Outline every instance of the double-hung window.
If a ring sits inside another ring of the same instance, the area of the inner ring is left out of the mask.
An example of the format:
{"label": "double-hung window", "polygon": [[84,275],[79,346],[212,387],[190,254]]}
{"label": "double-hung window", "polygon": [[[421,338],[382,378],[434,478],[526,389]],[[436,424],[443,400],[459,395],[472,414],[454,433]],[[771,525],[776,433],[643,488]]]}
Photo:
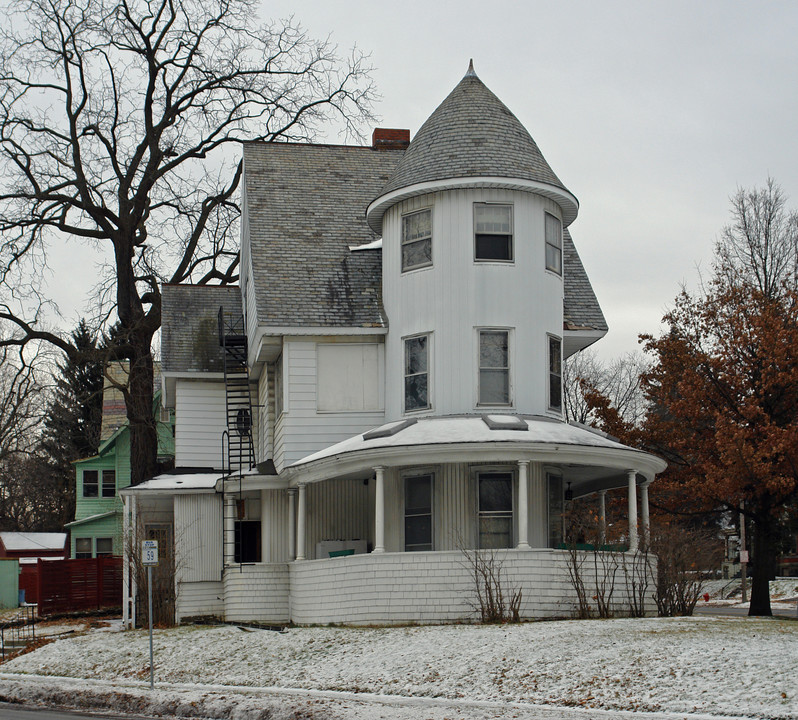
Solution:
{"label": "double-hung window", "polygon": [[98,470],[83,470],[83,498],[98,498]]}
{"label": "double-hung window", "polygon": [[479,549],[495,549],[512,547],[513,535],[512,486],[513,476],[512,472],[479,472],[478,477],[478,493]]}
{"label": "double-hung window", "polygon": [[513,262],[513,220],[512,205],[481,203],[474,203],[474,235],[475,261],[494,261]]}
{"label": "double-hung window", "polygon": [[102,470],[102,487],[101,492],[103,498],[113,498],[116,493],[116,483],[115,470]]}
{"label": "double-hung window", "polygon": [[431,209],[427,209],[402,216],[402,272],[432,265],[432,234]]}
{"label": "double-hung window", "polygon": [[563,482],[561,475],[547,474],[548,516],[548,547],[552,548],[556,548],[563,543],[563,517],[564,505]]}
{"label": "double-hung window", "polygon": [[429,381],[429,335],[421,335],[404,339],[404,410],[408,412],[430,408]]}
{"label": "double-hung window", "polygon": [[75,538],[75,558],[77,559],[92,558],[92,538],[90,537]]}
{"label": "double-hung window", "polygon": [[562,363],[561,340],[553,336],[548,336],[549,352],[549,380],[548,403],[549,409],[562,412]]}
{"label": "double-hung window", "polygon": [[549,213],[545,213],[545,253],[546,269],[562,276],[562,225],[559,219]]}
{"label": "double-hung window", "polygon": [[96,544],[96,557],[107,556],[111,556],[113,553],[113,539],[109,537],[105,538],[96,538],[95,542]]}
{"label": "double-hung window", "polygon": [[432,550],[432,497],[433,477],[431,473],[405,477],[405,552]]}
{"label": "double-hung window", "polygon": [[478,405],[510,405],[509,340],[509,330],[482,329],[478,331],[479,345],[479,382]]}

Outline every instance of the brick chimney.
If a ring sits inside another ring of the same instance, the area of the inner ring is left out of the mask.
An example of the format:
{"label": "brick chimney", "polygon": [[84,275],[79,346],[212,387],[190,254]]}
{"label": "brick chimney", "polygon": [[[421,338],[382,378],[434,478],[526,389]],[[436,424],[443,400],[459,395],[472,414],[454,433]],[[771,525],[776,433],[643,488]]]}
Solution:
{"label": "brick chimney", "polygon": [[383,150],[406,149],[410,142],[410,131],[407,129],[397,129],[375,128],[372,137],[372,147],[376,150]]}

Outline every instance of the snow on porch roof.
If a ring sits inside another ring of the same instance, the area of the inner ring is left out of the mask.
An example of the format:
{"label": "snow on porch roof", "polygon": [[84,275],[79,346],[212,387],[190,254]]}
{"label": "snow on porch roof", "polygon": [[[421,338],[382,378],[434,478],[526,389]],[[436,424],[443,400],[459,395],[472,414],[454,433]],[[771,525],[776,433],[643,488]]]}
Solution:
{"label": "snow on porch roof", "polygon": [[155,493],[160,492],[172,494],[176,491],[215,491],[216,482],[224,475],[219,472],[205,473],[168,473],[157,476],[136,486],[127,487],[119,493],[123,495],[145,493]]}
{"label": "snow on porch roof", "polygon": [[366,455],[377,464],[381,464],[380,450],[388,457],[394,452],[409,448],[419,459],[423,450],[446,447],[465,450],[469,448],[518,448],[519,452],[526,448],[555,452],[564,456],[567,451],[594,456],[613,455],[618,459],[626,457],[627,467],[654,474],[664,471],[666,463],[660,458],[624,445],[599,432],[546,417],[497,413],[480,416],[457,416],[411,419],[387,423],[366,433],[355,436],[303,458],[290,466],[288,470],[296,473],[296,478],[305,469],[334,459],[342,462],[357,455]]}
{"label": "snow on porch roof", "polygon": [[63,550],[66,542],[66,533],[15,532],[0,532],[0,538],[7,551],[53,550]]}

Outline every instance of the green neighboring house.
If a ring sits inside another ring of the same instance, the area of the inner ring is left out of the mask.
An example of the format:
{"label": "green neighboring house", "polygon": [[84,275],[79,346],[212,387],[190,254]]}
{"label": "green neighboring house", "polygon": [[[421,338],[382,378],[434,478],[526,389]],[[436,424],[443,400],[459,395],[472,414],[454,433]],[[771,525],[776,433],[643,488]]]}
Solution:
{"label": "green neighboring house", "polygon": [[[130,433],[125,414],[124,400],[111,381],[106,380],[103,395],[102,441],[95,456],[76,461],[76,501],[75,520],[65,526],[70,533],[70,558],[88,558],[123,554],[123,526],[122,503],[117,491],[130,485]],[[161,391],[156,389],[153,412],[158,421],[158,460],[163,463],[174,458],[174,413],[161,410]],[[126,375],[125,365],[120,365],[108,374]],[[156,383],[160,382],[159,367],[156,371]]]}

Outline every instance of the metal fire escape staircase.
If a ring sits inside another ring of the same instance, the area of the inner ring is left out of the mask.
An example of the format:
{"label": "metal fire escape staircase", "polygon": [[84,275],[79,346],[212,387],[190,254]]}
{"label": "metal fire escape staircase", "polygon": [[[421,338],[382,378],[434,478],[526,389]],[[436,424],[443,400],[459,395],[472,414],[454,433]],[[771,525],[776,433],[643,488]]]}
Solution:
{"label": "metal fire escape staircase", "polygon": [[[223,351],[226,406],[226,429],[223,434],[222,447],[222,465],[228,478],[224,485],[223,502],[224,528],[235,527],[233,542],[235,547],[230,547],[231,540],[229,532],[224,531],[223,551],[224,557],[238,557],[241,566],[241,522],[244,518],[243,506],[243,473],[256,465],[252,430],[253,414],[247,359],[248,349],[243,316],[230,316],[220,307],[218,317],[219,343]],[[232,492],[228,489],[237,479],[237,490],[233,491],[235,502],[231,503],[227,500]],[[227,517],[232,512],[234,517]]]}

